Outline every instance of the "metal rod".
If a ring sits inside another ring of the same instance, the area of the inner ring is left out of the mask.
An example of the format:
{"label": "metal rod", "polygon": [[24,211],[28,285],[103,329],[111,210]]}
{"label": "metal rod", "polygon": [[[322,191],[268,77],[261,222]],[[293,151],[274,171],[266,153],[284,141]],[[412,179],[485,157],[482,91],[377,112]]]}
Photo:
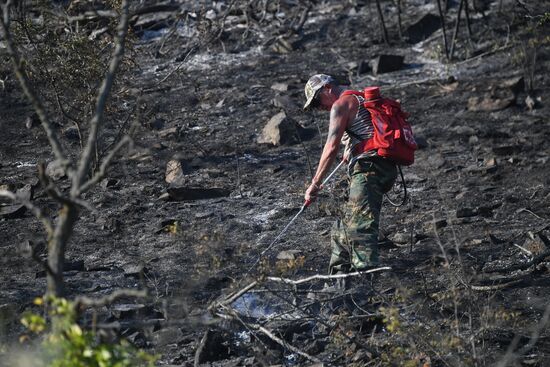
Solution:
{"label": "metal rod", "polygon": [[[305,201],[304,203],[298,212],[275,238],[269,245],[268,247],[261,252],[258,258],[246,273],[247,274],[258,264],[264,254],[272,248],[275,243],[279,240],[292,224],[300,215],[311,203],[311,201]],[[321,187],[325,185],[345,162],[343,159],[337,166],[322,182]]]}

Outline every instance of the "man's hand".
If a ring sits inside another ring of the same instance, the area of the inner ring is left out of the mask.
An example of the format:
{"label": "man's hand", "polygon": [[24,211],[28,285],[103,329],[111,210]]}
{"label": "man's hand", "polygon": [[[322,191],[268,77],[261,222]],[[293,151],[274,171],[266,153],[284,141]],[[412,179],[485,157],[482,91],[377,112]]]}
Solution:
{"label": "man's hand", "polygon": [[322,187],[314,183],[311,183],[307,190],[306,191],[304,198],[306,202],[312,202],[316,199],[317,195],[317,194],[321,188]]}

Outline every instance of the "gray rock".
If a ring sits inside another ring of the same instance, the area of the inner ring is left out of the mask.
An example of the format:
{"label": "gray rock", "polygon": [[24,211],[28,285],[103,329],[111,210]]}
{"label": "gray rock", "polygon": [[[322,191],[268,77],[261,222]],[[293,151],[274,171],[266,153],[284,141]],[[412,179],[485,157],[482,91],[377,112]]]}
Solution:
{"label": "gray rock", "polygon": [[437,30],[441,27],[441,22],[439,16],[434,14],[428,13],[407,28],[404,33],[407,36],[410,43],[416,43],[421,41],[427,38]]}
{"label": "gray rock", "polygon": [[38,115],[35,113],[31,114],[33,115],[28,116],[25,120],[25,125],[27,129],[31,129],[34,127],[39,125],[40,123],[40,121]]}
{"label": "gray rock", "polygon": [[34,192],[33,187],[31,184],[26,184],[26,185],[16,191],[16,195],[20,198],[24,200],[30,201],[33,197]]}
{"label": "gray rock", "polygon": [[66,177],[66,173],[64,169],[60,164],[58,160],[50,162],[49,162],[46,167],[46,172],[45,170],[46,175],[53,179],[54,180],[58,180],[62,178]]}
{"label": "gray rock", "polygon": [[266,124],[257,140],[258,144],[268,144],[276,146],[295,143],[297,142],[296,135],[298,127],[294,120],[288,117],[285,112],[280,112],[271,118]]}
{"label": "gray rock", "polygon": [[159,137],[164,138],[170,137],[173,136],[177,136],[178,132],[178,128],[177,127],[173,127],[171,128],[170,128],[159,131]]}
{"label": "gray rock", "polygon": [[176,159],[172,159],[167,163],[166,167],[165,180],[167,183],[171,183],[175,182],[179,180],[183,177],[183,172],[182,163],[181,161]]}
{"label": "gray rock", "polygon": [[487,93],[482,97],[475,96],[468,99],[468,110],[473,111],[486,111],[486,112],[502,110],[514,104],[516,99],[516,97],[511,90],[503,93],[502,92],[500,96],[496,96],[490,93]]}
{"label": "gray rock", "polygon": [[367,73],[371,71],[371,67],[369,61],[367,60],[362,60],[358,63],[357,68],[357,74],[359,75]]}
{"label": "gray rock", "polygon": [[430,145],[427,140],[424,136],[421,136],[415,135],[415,140],[417,144],[418,149],[424,149],[429,147]]}
{"label": "gray rock", "polygon": [[477,210],[468,207],[464,207],[456,210],[456,217],[459,218],[463,218],[477,216],[478,214]]}
{"label": "gray rock", "polygon": [[405,244],[409,242],[411,238],[410,234],[404,233],[397,233],[392,237],[392,241],[395,243],[401,244]]}
{"label": "gray rock", "polygon": [[171,344],[175,344],[179,342],[184,336],[183,332],[179,328],[175,327],[169,327],[164,329],[159,330],[153,333],[152,338],[153,338],[153,342],[157,347],[166,345]]}
{"label": "gray rock", "polygon": [[154,130],[160,130],[164,128],[166,122],[167,121],[161,118],[152,118],[147,124],[149,127],[150,128]]}
{"label": "gray rock", "polygon": [[271,85],[271,89],[276,90],[274,91],[284,92],[288,91],[289,85],[285,83],[278,83],[278,82]]}
{"label": "gray rock", "polygon": [[292,111],[297,109],[298,107],[294,99],[286,95],[282,96],[283,95],[276,95],[272,101],[272,103],[275,107],[280,108],[286,111]]}
{"label": "gray rock", "polygon": [[390,55],[382,54],[375,58],[372,62],[372,70],[374,75],[400,70],[403,66],[404,57],[399,55]]}
{"label": "gray rock", "polygon": [[4,218],[9,219],[19,218],[23,217],[26,211],[26,207],[22,205],[18,204],[14,204],[10,205],[2,206],[0,208],[0,218]]}
{"label": "gray rock", "polygon": [[296,260],[302,253],[302,251],[298,250],[286,250],[278,253],[277,258],[277,259],[282,260]]}

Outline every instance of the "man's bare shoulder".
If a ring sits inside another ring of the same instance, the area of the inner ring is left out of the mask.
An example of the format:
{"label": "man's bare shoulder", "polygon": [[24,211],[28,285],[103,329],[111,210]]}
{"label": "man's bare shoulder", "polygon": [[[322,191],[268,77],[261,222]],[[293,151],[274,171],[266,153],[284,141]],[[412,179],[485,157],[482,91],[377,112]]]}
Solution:
{"label": "man's bare shoulder", "polygon": [[333,107],[336,107],[340,109],[345,109],[352,110],[357,108],[358,102],[356,97],[352,95],[345,95],[341,97],[334,103]]}

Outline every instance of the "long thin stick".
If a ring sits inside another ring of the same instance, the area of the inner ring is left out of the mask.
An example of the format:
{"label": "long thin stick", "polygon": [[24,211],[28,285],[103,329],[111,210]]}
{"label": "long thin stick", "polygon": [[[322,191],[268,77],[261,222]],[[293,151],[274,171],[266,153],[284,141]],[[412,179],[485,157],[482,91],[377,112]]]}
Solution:
{"label": "long thin stick", "polygon": [[[305,202],[302,206],[299,211],[284,228],[270,244],[268,247],[261,252],[259,257],[247,272],[247,274],[258,264],[264,254],[272,248],[272,247],[283,235],[292,224],[299,216],[310,204],[312,202]],[[321,187],[325,185],[332,177],[343,164],[346,161],[342,160],[337,166],[322,182]]]}
{"label": "long thin stick", "polygon": [[308,277],[297,280],[290,279],[277,277],[268,277],[267,280],[272,281],[279,282],[296,285],[301,284],[315,280],[321,280],[338,279],[359,276],[376,272],[387,270],[391,270],[391,267],[380,267],[382,268],[377,268],[364,271],[360,271],[352,273],[343,274],[327,275],[322,275],[318,274]]}
{"label": "long thin stick", "polygon": [[445,51],[446,59],[449,60],[449,54],[447,42],[446,33],[445,19],[444,15],[442,11],[441,4],[440,0],[437,0],[438,12],[439,12],[442,29],[443,35],[444,47]]}

